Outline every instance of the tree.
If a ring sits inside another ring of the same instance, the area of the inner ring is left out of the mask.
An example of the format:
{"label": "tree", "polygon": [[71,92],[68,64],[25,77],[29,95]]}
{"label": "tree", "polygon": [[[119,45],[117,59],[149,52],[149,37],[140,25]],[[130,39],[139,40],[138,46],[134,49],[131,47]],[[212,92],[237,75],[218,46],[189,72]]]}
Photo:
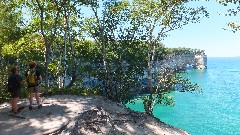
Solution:
{"label": "tree", "polygon": [[[114,100],[123,101],[125,95],[127,90],[131,89],[130,84],[131,82],[132,86],[137,81],[133,82],[133,74],[137,74],[137,66],[139,71],[142,67],[136,63],[141,63],[142,58],[144,57],[143,50],[141,53],[142,55],[138,55],[141,49],[142,50],[140,46],[145,46],[135,38],[134,37],[134,30],[131,26],[127,26],[130,20],[128,16],[129,14],[129,3],[126,1],[103,1],[103,7],[101,7],[97,4],[93,4],[91,8],[95,16],[87,20],[88,22],[87,24],[89,33],[95,40],[97,44],[101,46],[102,50],[102,57],[104,72],[104,78],[98,78],[106,83],[105,87],[107,96],[108,97]],[[136,54],[130,57],[131,53],[136,52],[134,51],[138,50]],[[101,11],[100,14],[98,9],[102,9],[102,13]],[[136,56],[140,56],[136,61]],[[131,58],[131,64],[129,62]],[[102,75],[98,76],[101,77]]]}
{"label": "tree", "polygon": [[[207,11],[202,7],[196,8],[192,8],[185,6],[189,1],[181,0],[171,0],[167,1],[163,0],[151,0],[147,1],[143,0],[132,0],[132,18],[136,20],[140,27],[138,27],[141,33],[138,33],[140,38],[147,42],[148,46],[148,75],[149,89],[150,93],[148,97],[145,97],[144,103],[145,107],[146,113],[152,114],[153,109],[154,105],[153,98],[153,94],[158,91],[153,90],[152,71],[153,65],[155,58],[156,48],[158,48],[160,41],[167,37],[169,31],[181,28],[189,23],[194,23],[199,22],[202,16],[208,16]],[[162,93],[159,90],[158,93]]]}
{"label": "tree", "polygon": [[[66,66],[67,60],[66,62],[67,55],[66,51],[67,47],[67,42],[69,38],[69,42],[71,45],[72,40],[70,36],[70,27],[69,20],[70,16],[69,15],[72,10],[77,11],[76,9],[76,5],[70,5],[70,0],[63,1],[53,0],[55,1],[47,0],[43,0],[45,1],[39,0],[28,0],[26,3],[28,10],[29,8],[32,12],[31,13],[32,25],[34,32],[39,33],[42,35],[42,42],[45,46],[45,53],[44,57],[45,61],[44,60],[45,70],[45,91],[48,92],[49,78],[49,65],[52,61],[51,57],[55,57],[51,51],[52,50],[56,49],[55,44],[60,43],[55,40],[62,37],[61,36],[63,31],[65,34],[64,43],[65,47],[64,60],[64,72],[66,73]],[[77,3],[72,2],[75,4]]]}
{"label": "tree", "polygon": [[0,4],[0,21],[1,19],[0,26],[0,30],[1,28],[0,35],[0,47],[2,47],[5,45],[9,45],[14,43],[25,34],[25,32],[23,28],[23,15],[21,11],[21,2],[12,0],[7,0],[5,1],[1,1]]}
{"label": "tree", "polygon": [[[63,10],[64,8],[64,19],[65,23],[64,28],[64,67],[64,88],[67,75],[67,52],[72,55],[68,56],[70,60],[69,61],[68,63],[71,63],[72,71],[70,74],[72,78],[71,81],[67,87],[71,87],[76,80],[77,78],[77,64],[76,53],[75,48],[74,41],[80,41],[76,39],[77,36],[81,38],[78,39],[83,39],[82,31],[83,31],[81,27],[83,27],[82,24],[82,20],[81,22],[82,15],[80,11],[80,9],[76,8],[82,5],[81,1],[80,4],[78,1],[72,2],[70,2],[70,0],[64,5]],[[67,42],[71,49],[67,50]],[[74,28],[78,28],[78,30],[74,30]]]}
{"label": "tree", "polygon": [[23,18],[23,14],[21,10],[22,9],[21,7],[22,1],[14,0],[7,0],[3,1],[0,1],[0,31],[0,65],[0,95],[0,102],[10,98],[9,94],[6,90],[6,81],[9,74],[9,73],[11,66],[15,65],[22,66],[21,62],[18,60],[21,58],[19,49],[21,49],[20,43],[19,43],[25,35],[26,31],[24,27]]}
{"label": "tree", "polygon": [[[40,14],[36,13],[36,15],[39,15],[40,19],[40,30],[43,37],[43,42],[45,46],[45,91],[48,92],[48,66],[50,62],[50,54],[51,46],[54,41],[54,39],[56,36],[57,28],[57,24],[61,21],[59,20],[59,16],[61,9],[62,5],[59,4],[61,3],[55,0],[54,2],[47,2],[49,1],[43,2],[39,0],[36,0],[37,6],[36,10],[38,13],[38,10]],[[45,10],[49,10],[54,11],[54,10],[56,11],[51,14],[50,13],[45,11]],[[49,26],[47,25],[52,25],[52,27],[50,31],[46,31],[49,30]],[[50,18],[52,14],[53,18]],[[63,4],[62,2],[61,4]],[[49,19],[51,20],[48,20]]]}
{"label": "tree", "polygon": [[[227,10],[227,14],[226,12],[225,16],[238,16],[240,11],[240,1],[238,0],[230,0],[232,1],[228,0],[218,0],[216,1],[220,3],[218,4],[221,4],[225,6],[227,6],[231,4],[234,4],[234,7]],[[229,30],[235,33],[236,32],[240,30],[240,25],[236,22],[229,22],[228,25],[231,29]],[[227,30],[226,28],[225,30]]]}
{"label": "tree", "polygon": [[1,18],[0,27],[1,30],[0,35],[1,39],[0,42],[1,45],[6,43],[10,43],[16,41],[17,37],[18,39],[20,34],[21,18],[21,12],[18,10],[19,8],[15,2],[11,0],[7,0],[5,1],[1,1],[0,4],[0,20]]}

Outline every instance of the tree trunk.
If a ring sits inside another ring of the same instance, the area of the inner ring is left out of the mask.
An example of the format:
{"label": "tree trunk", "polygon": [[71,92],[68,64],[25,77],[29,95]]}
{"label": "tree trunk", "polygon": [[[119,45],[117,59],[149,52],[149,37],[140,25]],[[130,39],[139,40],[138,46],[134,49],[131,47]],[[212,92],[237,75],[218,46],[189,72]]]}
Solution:
{"label": "tree trunk", "polygon": [[151,110],[152,106],[152,96],[153,92],[152,83],[152,63],[151,56],[152,58],[151,53],[151,46],[149,42],[148,45],[148,75],[149,89],[149,98],[147,104],[147,108],[146,113],[148,114],[152,114],[152,108]]}
{"label": "tree trunk", "polygon": [[[72,37],[70,33],[70,29],[68,32],[69,38],[69,42],[71,47],[72,53],[72,68],[73,66],[72,71],[72,76],[71,74],[72,78],[72,79],[68,86],[68,88],[70,88],[76,80],[77,78],[77,68],[76,70],[77,66],[77,62],[75,54],[75,47],[72,43]],[[69,23],[68,25],[70,25],[70,20]],[[70,28],[70,26],[67,27]]]}
{"label": "tree trunk", "polygon": [[50,60],[50,47],[46,41],[45,45],[46,49],[45,56],[45,92],[48,93],[49,82],[48,75],[48,67]]}
{"label": "tree trunk", "polygon": [[[65,55],[67,55],[66,51],[67,47],[66,49],[67,44],[66,46],[67,42],[67,25],[65,28],[64,41],[64,55],[63,53],[64,57],[63,68],[63,75],[64,73],[63,78],[63,88],[65,88],[66,76],[66,68],[67,70],[66,66],[67,56]],[[67,19],[66,22],[67,24]]]}
{"label": "tree trunk", "polygon": [[111,78],[109,68],[106,57],[106,43],[104,37],[104,28],[105,22],[104,24],[105,20],[105,13],[104,11],[103,18],[103,23],[101,23],[98,16],[97,9],[92,8],[92,9],[94,13],[96,18],[97,18],[99,33],[100,31],[100,38],[102,46],[103,59],[103,63],[105,72],[105,76],[106,74],[105,78],[107,82],[107,86],[109,86],[105,89],[107,89],[107,97],[111,99],[113,95],[112,96],[112,91]]}

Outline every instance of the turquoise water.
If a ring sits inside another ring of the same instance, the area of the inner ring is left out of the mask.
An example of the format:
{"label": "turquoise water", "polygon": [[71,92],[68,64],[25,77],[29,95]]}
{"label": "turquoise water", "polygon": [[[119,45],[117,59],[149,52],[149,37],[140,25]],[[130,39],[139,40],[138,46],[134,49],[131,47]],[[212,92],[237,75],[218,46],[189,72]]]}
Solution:
{"label": "turquoise water", "polygon": [[[198,95],[187,93],[175,92],[173,93],[176,103],[174,107],[162,106],[157,106],[154,111],[154,115],[164,122],[171,125],[185,130],[193,135],[240,135],[240,58],[208,58],[208,70],[191,70],[188,75],[191,81],[196,82],[201,86],[203,93]],[[140,101],[133,105],[126,105],[134,110],[143,111],[143,107]]]}

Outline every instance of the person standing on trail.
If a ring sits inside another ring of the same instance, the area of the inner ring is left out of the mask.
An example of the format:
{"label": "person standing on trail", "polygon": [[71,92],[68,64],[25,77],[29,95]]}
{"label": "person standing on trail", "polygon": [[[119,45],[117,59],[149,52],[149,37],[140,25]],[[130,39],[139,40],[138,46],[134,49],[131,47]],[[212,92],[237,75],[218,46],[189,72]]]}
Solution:
{"label": "person standing on trail", "polygon": [[38,109],[40,109],[42,106],[40,102],[39,94],[40,88],[39,84],[41,83],[42,77],[40,71],[36,69],[36,62],[30,62],[29,64],[29,68],[26,72],[25,74],[26,78],[27,82],[26,80],[28,87],[27,85],[29,92],[29,100],[30,104],[29,106],[29,110],[32,110],[33,100],[33,94],[35,94],[35,99],[36,97]]}
{"label": "person standing on trail", "polygon": [[17,105],[19,98],[21,85],[23,82],[23,78],[17,73],[19,73],[19,69],[17,67],[13,67],[11,70],[11,74],[8,78],[8,90],[11,94],[11,98],[12,98],[11,100],[12,112],[15,114],[19,113],[17,111]]}

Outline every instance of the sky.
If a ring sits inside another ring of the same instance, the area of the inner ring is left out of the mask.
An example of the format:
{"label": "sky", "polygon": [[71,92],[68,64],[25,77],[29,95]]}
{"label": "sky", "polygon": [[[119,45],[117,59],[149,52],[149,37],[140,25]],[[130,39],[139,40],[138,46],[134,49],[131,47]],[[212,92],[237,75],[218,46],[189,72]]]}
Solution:
{"label": "sky", "polygon": [[[219,15],[219,13],[222,14],[226,13],[227,9],[229,9],[229,6],[227,7],[216,3],[215,0],[211,0],[207,2],[203,0],[199,2],[191,2],[190,6],[205,6],[210,14],[209,18],[202,18],[201,22],[199,23],[189,24],[183,27],[183,28],[184,29],[171,31],[166,39],[162,41],[165,46],[168,47],[183,47],[197,49],[205,50],[206,55],[209,57],[235,57],[240,56],[240,31],[234,33],[230,31],[222,29],[225,28],[229,28],[227,25],[228,22],[240,20],[240,17],[233,16],[231,17],[227,17],[223,15]],[[236,5],[233,6],[236,7]],[[234,5],[229,5],[232,6]]]}

